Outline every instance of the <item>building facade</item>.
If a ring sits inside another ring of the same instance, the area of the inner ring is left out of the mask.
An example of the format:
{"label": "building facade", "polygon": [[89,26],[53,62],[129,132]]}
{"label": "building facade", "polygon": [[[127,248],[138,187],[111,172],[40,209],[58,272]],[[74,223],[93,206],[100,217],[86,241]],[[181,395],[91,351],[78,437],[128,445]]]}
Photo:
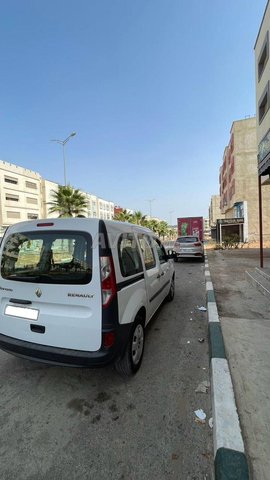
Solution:
{"label": "building facade", "polygon": [[257,119],[257,130],[258,152],[258,167],[259,175],[267,175],[268,180],[270,173],[270,70],[269,47],[270,23],[270,1],[268,1],[255,44],[255,58],[256,80],[256,97]]}
{"label": "building facade", "polygon": [[[254,117],[233,122],[230,134],[230,141],[224,150],[223,161],[220,171],[219,184],[220,182],[220,208],[224,218],[219,224],[220,238],[226,234],[234,234],[239,235],[240,241],[247,242],[259,241],[259,226],[258,183],[257,146],[256,123],[256,118]],[[270,219],[264,214],[265,237],[270,239]],[[270,192],[266,188],[263,194],[263,202],[270,202]]]}
{"label": "building facade", "polygon": [[29,220],[39,218],[42,216],[42,179],[39,174],[30,170],[0,160],[0,224],[1,232],[5,230],[8,226],[21,221]]}
{"label": "building facade", "polygon": [[[0,160],[0,237],[7,227],[17,222],[41,218],[51,218],[56,216],[56,213],[49,213],[50,203],[53,199],[52,193],[57,191],[59,186],[57,183],[42,178],[40,174],[28,169]],[[88,207],[85,216],[103,219],[112,219],[114,215],[114,203],[98,197],[87,192],[80,190],[86,197],[88,201]]]}
{"label": "building facade", "polygon": [[224,214],[222,213],[221,212],[220,205],[221,199],[220,195],[212,195],[211,198],[211,200],[209,208],[209,224],[210,228],[212,228],[216,227],[217,219],[224,218]]}

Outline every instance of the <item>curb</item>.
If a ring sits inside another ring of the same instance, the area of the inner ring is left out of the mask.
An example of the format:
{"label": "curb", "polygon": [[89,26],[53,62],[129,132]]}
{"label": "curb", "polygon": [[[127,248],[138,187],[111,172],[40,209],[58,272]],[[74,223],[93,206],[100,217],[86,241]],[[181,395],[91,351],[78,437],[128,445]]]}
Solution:
{"label": "curb", "polygon": [[223,337],[216,304],[213,285],[211,279],[208,261],[206,254],[205,263],[206,297],[208,317],[208,324],[210,355],[211,384],[212,398],[213,422],[214,459],[215,477],[216,480],[249,480],[248,467],[235,400],[232,382],[228,363],[225,351]]}

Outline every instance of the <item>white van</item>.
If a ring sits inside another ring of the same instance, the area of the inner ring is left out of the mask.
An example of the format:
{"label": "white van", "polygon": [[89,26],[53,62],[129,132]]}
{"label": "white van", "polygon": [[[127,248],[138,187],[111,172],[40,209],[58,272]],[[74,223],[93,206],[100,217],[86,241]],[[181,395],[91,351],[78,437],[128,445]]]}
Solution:
{"label": "white van", "polygon": [[128,223],[85,218],[58,218],[18,223],[7,230],[0,248],[1,265],[0,278],[0,348],[12,354],[43,362],[71,366],[99,366],[113,362],[120,373],[130,375],[139,369],[142,359],[144,347],[144,328],[164,300],[172,300],[174,296],[174,266],[172,253],[168,255],[160,241],[151,230]]}

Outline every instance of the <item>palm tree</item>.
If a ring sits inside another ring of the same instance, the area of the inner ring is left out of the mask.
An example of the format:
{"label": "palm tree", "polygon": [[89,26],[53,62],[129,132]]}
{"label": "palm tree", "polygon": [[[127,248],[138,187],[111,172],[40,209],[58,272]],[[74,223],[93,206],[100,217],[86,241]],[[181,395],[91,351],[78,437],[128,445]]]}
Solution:
{"label": "palm tree", "polygon": [[160,221],[158,225],[158,229],[157,231],[160,238],[162,236],[164,240],[165,235],[166,236],[168,236],[169,232],[169,227],[168,223],[164,221]]}
{"label": "palm tree", "polygon": [[157,220],[153,219],[149,219],[147,222],[147,227],[151,229],[153,232],[158,233],[158,229],[159,223]]}
{"label": "palm tree", "polygon": [[83,194],[77,189],[75,189],[69,185],[65,186],[59,186],[57,191],[53,191],[52,195],[53,201],[47,204],[52,206],[48,209],[50,213],[59,212],[59,217],[71,217],[80,215],[84,213],[88,205],[88,202],[84,194]]}
{"label": "palm tree", "polygon": [[141,211],[135,211],[133,215],[132,214],[131,223],[133,223],[138,225],[145,226],[146,224],[146,215],[143,215]]}
{"label": "palm tree", "polygon": [[113,220],[125,222],[130,222],[131,220],[132,215],[125,209],[122,210],[122,211],[114,215]]}

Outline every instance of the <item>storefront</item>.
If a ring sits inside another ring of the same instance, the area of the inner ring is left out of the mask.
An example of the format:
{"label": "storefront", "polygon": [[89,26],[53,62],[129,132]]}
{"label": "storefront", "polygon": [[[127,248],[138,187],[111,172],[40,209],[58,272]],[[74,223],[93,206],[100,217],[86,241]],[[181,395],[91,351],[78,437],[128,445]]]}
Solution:
{"label": "storefront", "polygon": [[225,238],[229,238],[233,236],[235,237],[238,236],[239,238],[239,242],[244,242],[244,220],[243,216],[238,218],[233,218],[217,219],[216,240],[219,244],[223,242]]}

